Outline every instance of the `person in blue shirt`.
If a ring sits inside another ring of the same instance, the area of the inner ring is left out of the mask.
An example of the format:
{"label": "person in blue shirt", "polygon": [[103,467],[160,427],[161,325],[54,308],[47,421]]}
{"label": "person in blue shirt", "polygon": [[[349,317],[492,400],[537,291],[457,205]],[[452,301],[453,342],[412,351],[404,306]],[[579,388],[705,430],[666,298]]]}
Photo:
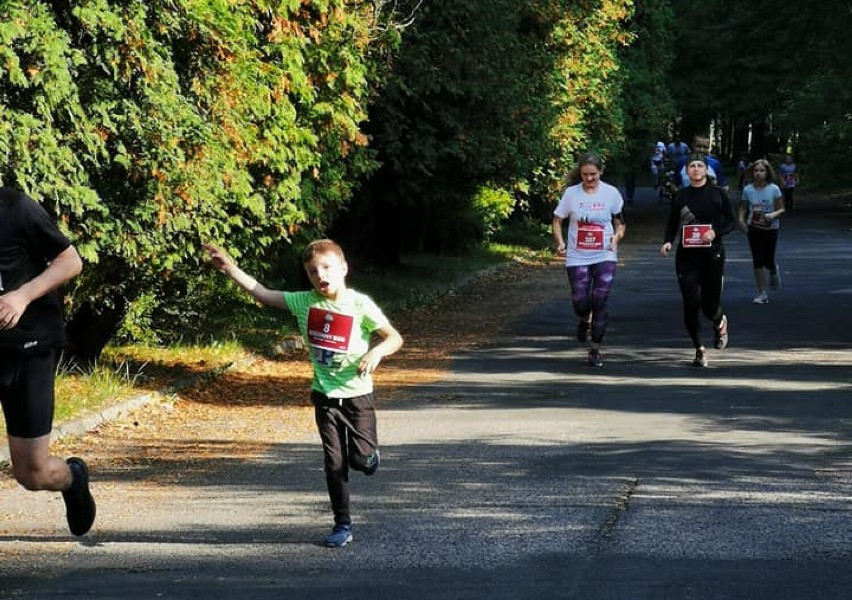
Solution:
{"label": "person in blue shirt", "polygon": [[676,164],[685,159],[691,151],[688,145],[679,138],[681,137],[676,137],[667,147],[667,153],[670,161]]}
{"label": "person in blue shirt", "polygon": [[[720,160],[710,154],[710,145],[711,147],[710,135],[703,134],[697,134],[693,137],[692,152],[705,156],[708,173],[708,179],[720,187],[727,193],[728,189],[728,183]],[[680,175],[679,183],[681,187],[686,187],[690,185],[690,181],[687,173],[685,158],[678,163],[676,170],[676,179]]]}

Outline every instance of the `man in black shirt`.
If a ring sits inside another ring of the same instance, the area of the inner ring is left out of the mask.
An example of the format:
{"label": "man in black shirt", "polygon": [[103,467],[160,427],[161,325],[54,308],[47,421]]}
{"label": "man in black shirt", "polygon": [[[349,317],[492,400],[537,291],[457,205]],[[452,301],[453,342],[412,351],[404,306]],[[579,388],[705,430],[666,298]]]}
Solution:
{"label": "man in black shirt", "polygon": [[54,381],[57,351],[64,345],[65,337],[61,303],[56,290],[81,272],[82,262],[76,250],[67,237],[60,232],[40,205],[22,193],[8,188],[0,188],[0,400],[5,417],[13,475],[26,490],[47,490],[63,492],[69,529],[76,536],[87,534],[94,521],[96,508],[89,490],[87,465],[82,459],[74,457],[64,460],[49,453],[54,407]]}

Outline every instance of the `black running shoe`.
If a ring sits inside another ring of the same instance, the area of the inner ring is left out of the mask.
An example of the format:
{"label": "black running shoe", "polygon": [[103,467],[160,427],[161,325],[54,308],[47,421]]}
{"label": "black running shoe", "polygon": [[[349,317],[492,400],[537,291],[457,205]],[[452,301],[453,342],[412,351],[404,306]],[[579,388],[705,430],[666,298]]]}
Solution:
{"label": "black running shoe", "polygon": [[374,448],[373,454],[366,458],[365,465],[364,474],[368,476],[374,475],[379,467],[380,461],[380,456],[378,448]]}
{"label": "black running shoe", "polygon": [[708,367],[708,361],[706,351],[701,349],[696,349],[695,357],[692,363],[694,367]]}
{"label": "black running shoe", "polygon": [[723,315],[721,322],[714,329],[714,345],[716,349],[723,349],[727,347],[728,343],[728,321],[726,315]]}
{"label": "black running shoe", "polygon": [[590,366],[595,367],[603,367],[604,363],[601,352],[595,349],[591,349],[593,350],[589,350],[588,357],[588,362]]}
{"label": "black running shoe", "polygon": [[589,338],[589,334],[591,326],[590,322],[586,320],[582,320],[578,323],[577,332],[577,338],[579,342],[584,343],[588,342]]}
{"label": "black running shoe", "polygon": [[72,483],[70,488],[62,492],[63,498],[66,505],[66,517],[71,533],[76,536],[82,536],[89,531],[94,522],[96,514],[96,505],[89,489],[89,474],[87,464],[80,458],[72,457],[66,461],[72,471]]}

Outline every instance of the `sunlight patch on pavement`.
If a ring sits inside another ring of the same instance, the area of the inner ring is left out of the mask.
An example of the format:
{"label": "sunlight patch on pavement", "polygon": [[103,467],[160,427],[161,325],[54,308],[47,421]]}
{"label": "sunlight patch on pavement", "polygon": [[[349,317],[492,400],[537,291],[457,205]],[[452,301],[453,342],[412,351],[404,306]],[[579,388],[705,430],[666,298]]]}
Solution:
{"label": "sunlight patch on pavement", "polygon": [[[595,385],[625,386],[658,388],[667,386],[674,387],[682,387],[754,389],[761,391],[819,391],[852,389],[852,384],[828,380],[818,381],[792,380],[780,380],[770,375],[765,378],[759,378],[752,375],[734,378],[722,378],[714,376],[665,378],[637,377],[608,377],[604,375],[596,374],[594,379]],[[571,374],[563,376],[563,380],[581,383],[589,383],[589,376],[585,374]]]}

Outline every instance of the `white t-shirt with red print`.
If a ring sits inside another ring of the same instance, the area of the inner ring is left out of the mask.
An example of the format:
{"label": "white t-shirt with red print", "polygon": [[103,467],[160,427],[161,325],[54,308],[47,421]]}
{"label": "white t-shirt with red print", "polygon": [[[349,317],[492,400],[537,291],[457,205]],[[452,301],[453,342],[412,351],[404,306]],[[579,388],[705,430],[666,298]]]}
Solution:
{"label": "white t-shirt with red print", "polygon": [[593,193],[586,192],[580,184],[568,187],[563,194],[553,214],[561,219],[569,221],[567,239],[566,266],[585,266],[602,262],[617,262],[617,252],[609,249],[614,235],[613,216],[622,213],[624,202],[618,188],[601,181]]}

